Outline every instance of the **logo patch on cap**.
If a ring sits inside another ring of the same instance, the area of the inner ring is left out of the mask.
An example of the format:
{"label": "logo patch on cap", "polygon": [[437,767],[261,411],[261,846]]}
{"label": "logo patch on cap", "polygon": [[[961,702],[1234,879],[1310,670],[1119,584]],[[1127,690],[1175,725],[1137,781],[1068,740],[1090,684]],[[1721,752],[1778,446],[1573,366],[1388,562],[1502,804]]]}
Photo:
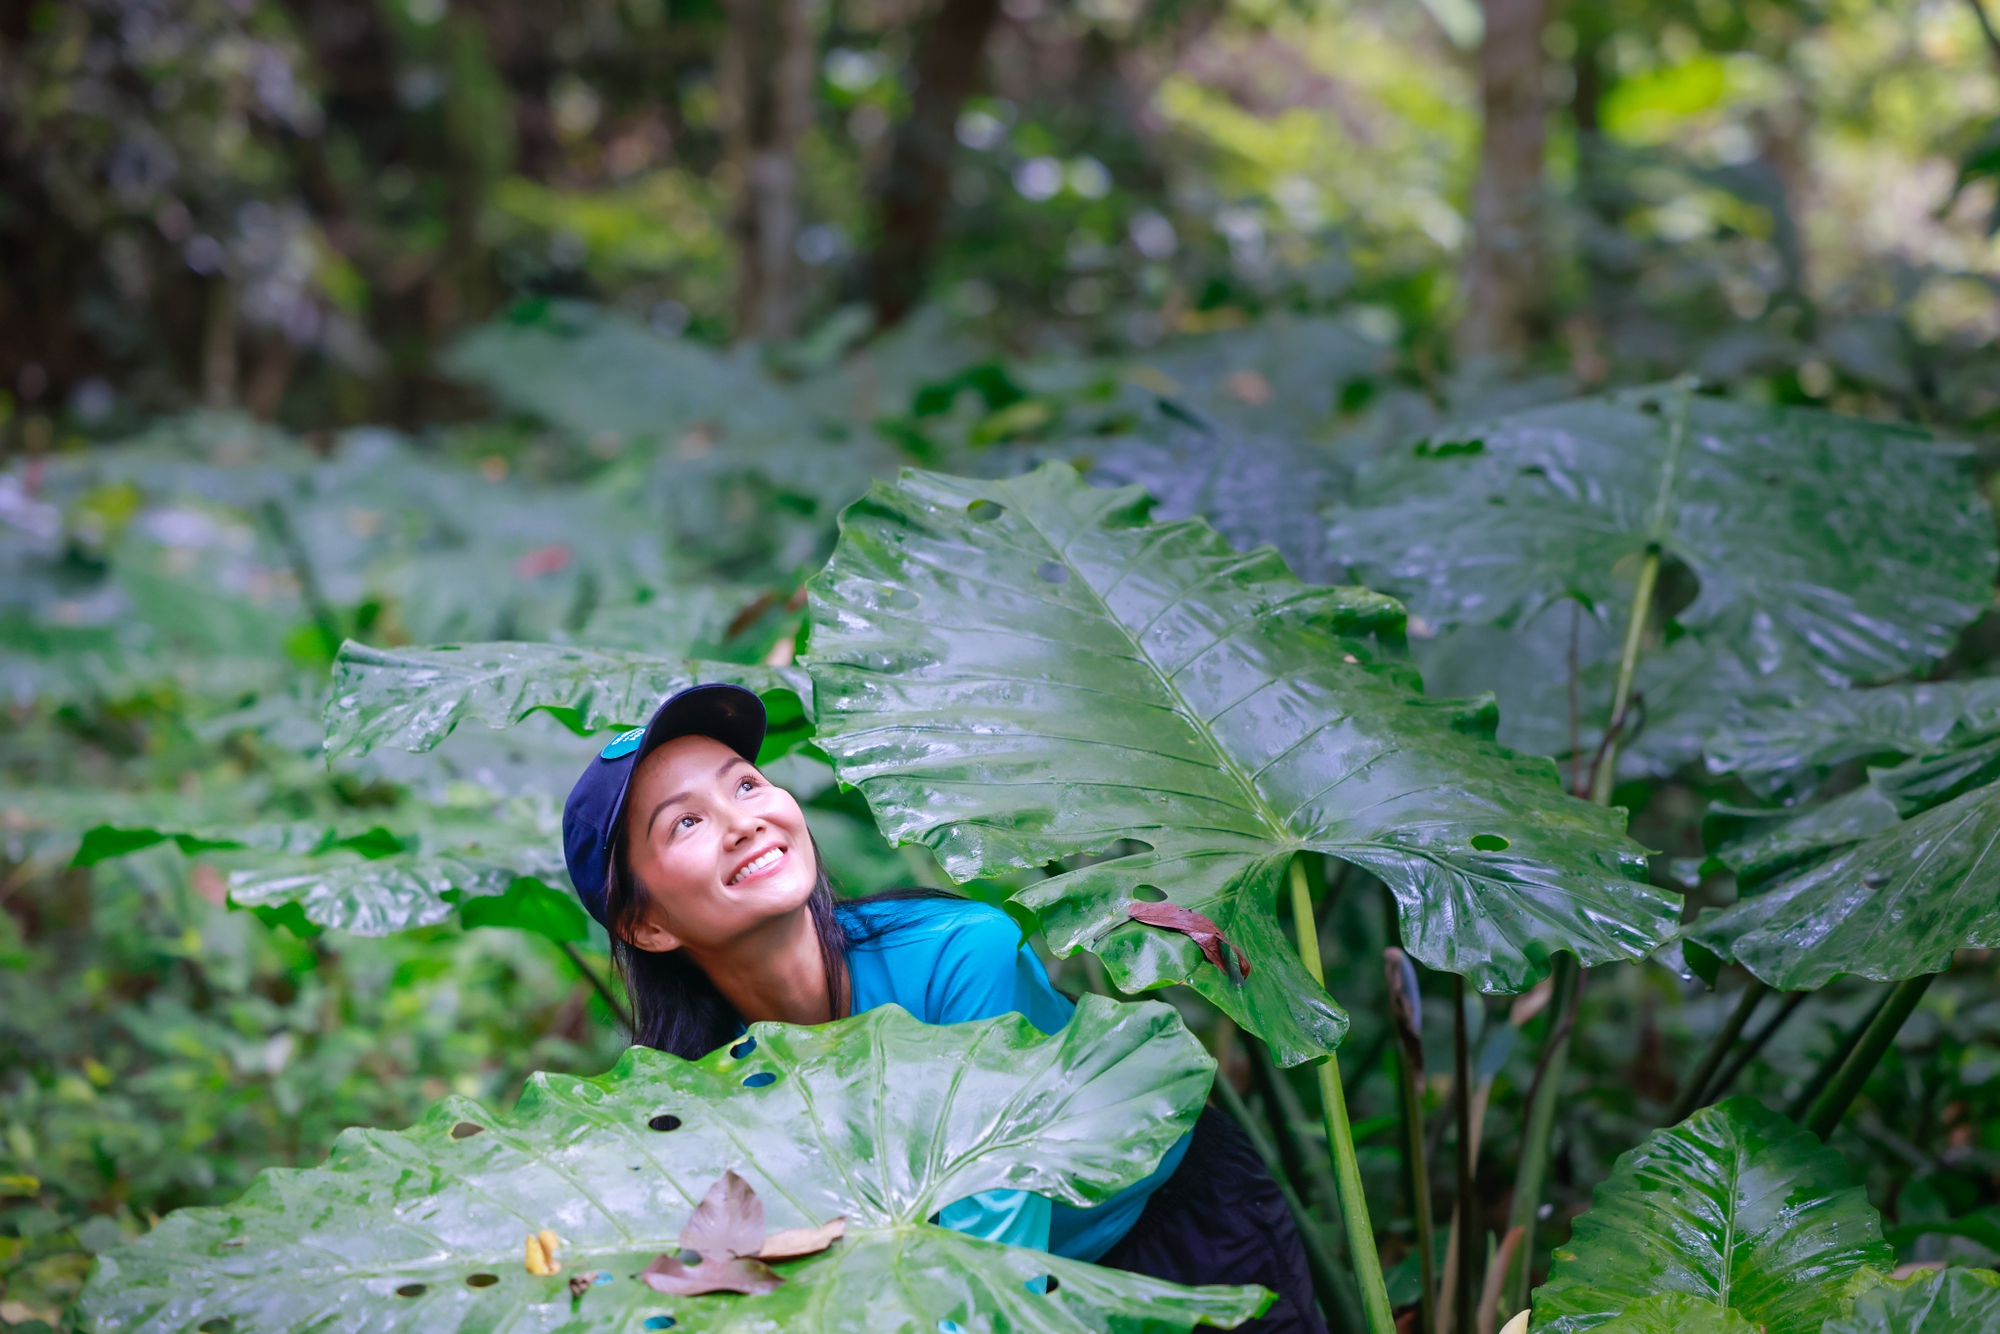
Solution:
{"label": "logo patch on cap", "polygon": [[604,760],[616,760],[632,753],[639,747],[646,733],[646,727],[635,727],[614,738],[600,753],[600,758]]}

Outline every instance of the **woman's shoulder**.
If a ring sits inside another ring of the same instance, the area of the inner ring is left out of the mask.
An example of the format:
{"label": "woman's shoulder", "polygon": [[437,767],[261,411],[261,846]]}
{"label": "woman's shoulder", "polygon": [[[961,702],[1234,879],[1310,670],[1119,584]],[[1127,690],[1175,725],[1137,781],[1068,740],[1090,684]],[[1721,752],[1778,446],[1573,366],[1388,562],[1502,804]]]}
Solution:
{"label": "woman's shoulder", "polygon": [[1018,948],[1023,938],[1021,928],[999,907],[975,900],[941,896],[902,898],[842,904],[840,909],[865,935],[889,944],[892,939],[949,938],[969,944],[1004,945],[1010,952]]}

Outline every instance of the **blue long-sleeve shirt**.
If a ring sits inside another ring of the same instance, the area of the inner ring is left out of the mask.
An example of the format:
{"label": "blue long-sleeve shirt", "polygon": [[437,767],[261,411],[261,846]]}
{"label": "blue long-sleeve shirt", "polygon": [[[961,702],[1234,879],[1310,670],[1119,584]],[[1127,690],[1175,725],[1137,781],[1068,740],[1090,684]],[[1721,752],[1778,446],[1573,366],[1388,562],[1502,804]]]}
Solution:
{"label": "blue long-sleeve shirt", "polygon": [[[1000,909],[969,900],[913,899],[841,907],[856,938],[846,955],[854,1014],[892,1002],[928,1024],[952,1024],[1018,1012],[1042,1032],[1053,1034],[1067,1025],[1074,1006],[1053,988],[1039,959],[1023,942],[1019,928]],[[1170,1177],[1188,1149],[1186,1134],[1170,1148],[1154,1172],[1100,1205],[1079,1209],[1022,1191],[987,1191],[944,1207],[937,1221],[962,1233],[1087,1261],[1099,1259],[1130,1231],[1153,1191]]]}

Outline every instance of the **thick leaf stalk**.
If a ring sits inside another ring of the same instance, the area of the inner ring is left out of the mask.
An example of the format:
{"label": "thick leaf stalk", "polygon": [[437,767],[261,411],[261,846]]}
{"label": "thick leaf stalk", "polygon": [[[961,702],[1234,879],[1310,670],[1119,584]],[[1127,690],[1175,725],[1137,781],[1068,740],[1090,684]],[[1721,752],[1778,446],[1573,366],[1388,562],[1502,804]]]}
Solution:
{"label": "thick leaf stalk", "polygon": [[1509,1226],[1522,1229],[1523,1242],[1516,1247],[1503,1289],[1502,1311],[1511,1312],[1527,1308],[1535,1248],[1532,1241],[1537,1225],[1558,1097],[1566,1071],[1572,1024],[1582,982],[1581,969],[1573,955],[1559,955],[1554,966],[1547,1035],[1537,1075],[1531,1090]]}
{"label": "thick leaf stalk", "polygon": [[1238,1122],[1275,1181],[1296,1224],[1312,1276],[1314,1288],[1328,1322],[1330,1334],[1349,1334],[1362,1328],[1358,1295],[1328,1246],[1322,1232],[1293,1185],[1282,1154],[1228,1078],[1217,1076],[1213,1091],[1231,1117]]}
{"label": "thick leaf stalk", "polygon": [[[1326,1132],[1334,1163],[1342,1213],[1368,1334],[1395,1334],[1396,1326],[1372,1229],[1336,1055],[1329,1055],[1320,1061],[1317,1068]],[[1324,976],[1313,904],[1303,865],[1295,859],[1289,870],[1289,883],[1299,959],[1305,971],[1317,984]]]}
{"label": "thick leaf stalk", "polygon": [[1897,986],[1828,1085],[1807,1111],[1803,1126],[1823,1140],[1831,1134],[1938,974],[1930,974],[1904,981]]}
{"label": "thick leaf stalk", "polygon": [[1765,994],[1771,989],[1754,975],[1746,985],[1737,1005],[1710,1045],[1699,1065],[1688,1077],[1667,1118],[1668,1125],[1678,1124],[1700,1105],[1703,1093]]}

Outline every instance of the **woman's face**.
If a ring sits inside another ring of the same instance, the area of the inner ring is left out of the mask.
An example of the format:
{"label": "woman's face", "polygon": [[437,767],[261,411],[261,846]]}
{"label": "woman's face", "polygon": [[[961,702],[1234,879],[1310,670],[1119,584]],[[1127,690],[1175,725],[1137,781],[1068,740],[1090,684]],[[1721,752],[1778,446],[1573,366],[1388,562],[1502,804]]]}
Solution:
{"label": "woman's face", "polygon": [[724,950],[775,919],[803,908],[814,888],[818,870],[802,811],[793,797],[720,741],[688,735],[663,744],[640,763],[630,786],[626,807],[628,859],[644,901],[642,920],[630,935],[632,945],[656,953],[689,946],[699,953]]}

